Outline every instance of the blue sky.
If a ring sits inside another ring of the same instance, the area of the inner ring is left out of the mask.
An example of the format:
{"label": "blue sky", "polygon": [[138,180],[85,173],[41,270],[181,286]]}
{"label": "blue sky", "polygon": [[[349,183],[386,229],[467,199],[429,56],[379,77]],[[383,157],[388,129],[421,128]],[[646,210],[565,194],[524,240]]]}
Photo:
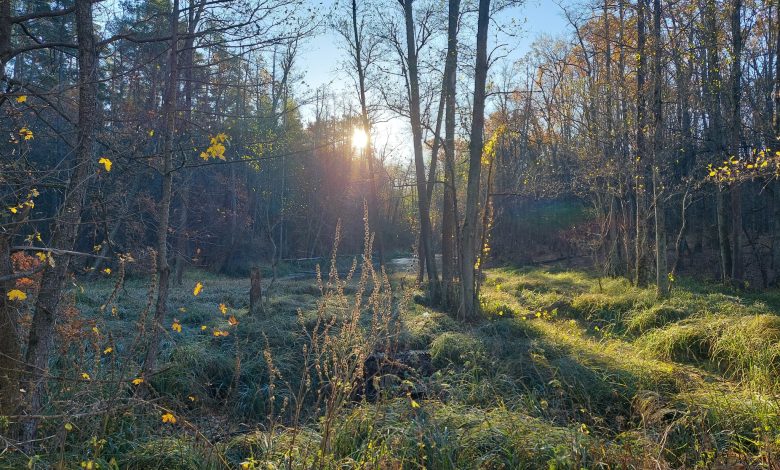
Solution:
{"label": "blue sky", "polygon": [[[298,59],[298,69],[304,75],[304,79],[309,89],[313,90],[322,85],[329,83],[334,90],[343,90],[347,87],[352,87],[351,77],[338,70],[345,60],[345,54],[340,44],[341,38],[331,31],[327,31],[306,42]],[[511,61],[518,59],[526,54],[532,42],[541,34],[557,35],[567,30],[567,23],[560,8],[555,2],[548,0],[527,0],[523,5],[503,11],[499,19],[500,23],[507,23],[514,19],[522,28],[523,33],[518,37],[513,38],[510,45],[513,49],[507,59]],[[384,124],[381,132],[386,139],[398,141],[409,141],[405,137],[407,124],[399,119]],[[321,3],[323,16],[332,8],[334,0],[311,1],[315,4]],[[384,0],[395,4],[397,0]],[[304,117],[308,115],[308,110],[304,110]]]}
{"label": "blue sky", "polygon": [[[338,72],[339,66],[345,58],[344,52],[339,45],[340,38],[333,32],[326,32],[309,41],[302,52],[299,63],[305,73],[306,81],[312,88],[331,82],[337,84],[349,78]],[[516,58],[524,55],[530,45],[537,36],[542,33],[556,34],[566,30],[566,22],[562,15],[561,9],[555,2],[548,0],[527,0],[524,5],[506,10],[501,14],[503,21],[514,18],[524,26],[525,33],[517,39],[517,47],[513,54]],[[321,2],[323,9],[323,14],[331,8],[334,0],[325,0]]]}

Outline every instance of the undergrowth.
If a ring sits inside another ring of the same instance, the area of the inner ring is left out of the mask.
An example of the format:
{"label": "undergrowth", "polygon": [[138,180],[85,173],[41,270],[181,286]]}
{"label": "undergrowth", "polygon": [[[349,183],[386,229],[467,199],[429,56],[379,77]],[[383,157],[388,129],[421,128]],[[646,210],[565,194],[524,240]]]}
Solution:
{"label": "undergrowth", "polygon": [[[52,382],[41,435],[46,436],[32,456],[13,449],[13,416],[1,421],[7,449],[0,456],[1,468],[177,468],[181,469],[350,468],[414,469],[509,468],[775,468],[780,438],[780,411],[777,400],[780,326],[772,292],[765,297],[683,280],[668,299],[658,302],[651,289],[635,288],[622,279],[598,278],[585,272],[503,268],[489,270],[481,291],[482,321],[462,325],[443,312],[411,302],[416,288],[397,289],[410,275],[379,270],[371,260],[371,236],[365,232],[366,254],[343,271],[336,265],[312,278],[277,279],[267,296],[265,316],[248,315],[248,280],[191,272],[172,290],[171,309],[181,331],[167,327],[160,369],[150,377],[139,377],[149,285],[142,279],[121,280],[106,277],[74,288],[74,307],[79,312],[61,333],[71,335],[52,371],[65,380]],[[420,367],[392,362],[412,352],[430,363]],[[153,391],[148,397],[137,393],[138,377]],[[388,368],[368,372],[371,359]],[[191,289],[198,282],[204,287],[197,297]]]}

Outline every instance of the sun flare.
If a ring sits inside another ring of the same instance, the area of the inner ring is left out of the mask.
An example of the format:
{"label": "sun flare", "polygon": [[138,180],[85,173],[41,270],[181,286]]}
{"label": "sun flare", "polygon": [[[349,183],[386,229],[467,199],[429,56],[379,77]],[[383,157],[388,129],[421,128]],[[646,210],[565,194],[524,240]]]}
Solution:
{"label": "sun flare", "polygon": [[365,130],[361,129],[363,128],[356,127],[353,132],[352,139],[352,145],[355,149],[360,150],[364,149],[368,144],[368,136]]}

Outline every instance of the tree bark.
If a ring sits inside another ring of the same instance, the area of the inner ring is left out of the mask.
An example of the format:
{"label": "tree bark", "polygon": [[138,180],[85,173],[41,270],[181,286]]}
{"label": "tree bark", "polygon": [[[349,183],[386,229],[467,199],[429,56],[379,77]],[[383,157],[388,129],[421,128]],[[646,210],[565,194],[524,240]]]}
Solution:
{"label": "tree bark", "polygon": [[647,270],[647,255],[646,251],[647,235],[647,202],[646,189],[649,159],[644,154],[645,150],[646,102],[645,96],[646,50],[645,0],[637,0],[637,53],[639,60],[637,71],[637,99],[636,108],[637,118],[636,141],[636,158],[635,191],[636,195],[635,248],[635,261],[634,284],[640,286],[646,284],[648,275]]}
{"label": "tree bark", "polygon": [[[742,0],[732,0],[732,7],[731,21],[732,33],[731,87],[730,149],[731,155],[738,159],[740,153],[741,131],[740,100],[741,90],[742,64],[741,60],[742,52],[742,45],[741,18]],[[741,286],[744,280],[744,267],[742,243],[743,222],[742,209],[742,195],[740,183],[736,182],[731,192],[731,210],[732,222],[731,226],[732,252],[732,269],[731,273],[732,281]]]}
{"label": "tree bark", "polygon": [[159,353],[160,339],[166,314],[171,272],[168,257],[168,234],[170,223],[170,212],[172,196],[173,174],[173,142],[176,130],[175,125],[175,118],[178,84],[178,28],[179,0],[174,0],[169,20],[170,21],[171,41],[169,53],[169,61],[168,80],[163,108],[164,126],[162,152],[162,192],[157,231],[158,244],[157,259],[158,289],[149,348],[143,365],[143,374],[147,375],[154,372]]}
{"label": "tree bark", "polygon": [[[719,52],[717,33],[719,29],[717,18],[717,8],[715,0],[705,0],[703,15],[705,24],[707,65],[706,76],[706,89],[710,119],[709,132],[710,148],[713,160],[718,162],[724,159],[723,130],[721,110],[721,82]],[[730,278],[732,270],[732,262],[729,237],[728,222],[728,209],[725,192],[722,183],[716,187],[716,206],[718,239],[720,256],[721,277],[723,282],[727,282]]]}
{"label": "tree bark", "polygon": [[462,228],[461,261],[461,295],[460,318],[465,319],[473,319],[478,313],[478,304],[475,271],[478,237],[480,184],[481,174],[481,164],[483,148],[486,94],[485,90],[488,70],[487,45],[487,39],[490,16],[490,0],[479,0],[474,90],[469,150],[469,164],[464,223]]}
{"label": "tree bark", "polygon": [[444,82],[445,104],[445,149],[443,205],[442,210],[442,263],[443,301],[444,307],[449,307],[453,299],[453,279],[455,275],[455,264],[454,259],[455,251],[456,215],[455,170],[455,129],[457,54],[457,45],[458,22],[460,14],[460,0],[449,0],[447,55],[445,61]]}
{"label": "tree bark", "polygon": [[[772,142],[775,142],[775,146],[772,150],[777,151],[780,137],[780,5],[776,5],[775,10],[775,34],[776,38],[775,53],[775,60],[774,93],[773,101],[774,105],[773,128]],[[773,206],[773,229],[772,252],[772,264],[773,274],[771,283],[776,286],[780,277],[780,181],[776,180],[772,186]]]}
{"label": "tree bark", "polygon": [[398,0],[403,5],[406,31],[407,61],[408,65],[410,94],[409,101],[411,125],[412,129],[419,217],[420,217],[420,236],[422,243],[429,285],[428,290],[432,301],[439,297],[439,283],[432,240],[432,230],[429,211],[430,205],[427,196],[426,178],[422,145],[422,130],[420,112],[419,79],[417,61],[417,52],[412,4],[414,0]]}
{"label": "tree bark", "polygon": [[383,228],[380,223],[382,216],[380,212],[378,191],[371,136],[371,126],[367,106],[365,69],[363,63],[362,37],[358,28],[357,9],[356,0],[352,0],[352,26],[354,43],[353,50],[356,70],[358,75],[359,97],[361,108],[361,118],[363,129],[367,137],[367,141],[364,151],[364,157],[367,162],[370,182],[369,207],[369,224],[374,231],[375,243],[379,257],[380,265],[384,265],[385,261],[384,254]]}
{"label": "tree bark", "polygon": [[[6,416],[14,414],[18,405],[19,392],[18,388],[19,372],[23,363],[21,359],[21,338],[19,333],[18,314],[14,302],[8,299],[8,292],[14,288],[15,280],[10,279],[0,282],[0,416]],[[10,256],[10,238],[6,236],[0,236],[0,277],[13,275],[13,268]]]}
{"label": "tree bark", "polygon": [[[79,100],[75,159],[65,198],[53,228],[52,247],[63,250],[72,250],[77,237],[88,186],[87,181],[92,171],[92,161],[98,112],[97,87],[98,78],[92,7],[92,0],[76,0],[75,13],[78,42],[78,59],[79,69],[78,80]],[[54,327],[67,278],[70,256],[65,254],[55,257],[55,267],[44,270],[38,296],[35,306],[27,346],[25,370],[19,388],[28,391],[23,413],[34,416],[39,415],[43,405],[44,388],[55,334]],[[39,419],[31,417],[23,422],[23,440],[30,449],[36,435]]]}
{"label": "tree bark", "polygon": [[264,310],[262,302],[262,294],[261,273],[259,267],[252,267],[250,275],[250,292],[249,290],[250,304],[249,313],[252,315],[260,315],[264,313]]}
{"label": "tree bark", "polygon": [[661,177],[661,166],[663,162],[662,154],[663,150],[662,103],[662,83],[663,79],[661,33],[661,9],[660,0],[654,0],[653,5],[654,60],[653,87],[653,126],[654,131],[653,144],[653,195],[655,211],[656,276],[656,285],[657,295],[661,298],[668,297],[670,287],[667,254],[665,205],[663,197],[663,183]]}

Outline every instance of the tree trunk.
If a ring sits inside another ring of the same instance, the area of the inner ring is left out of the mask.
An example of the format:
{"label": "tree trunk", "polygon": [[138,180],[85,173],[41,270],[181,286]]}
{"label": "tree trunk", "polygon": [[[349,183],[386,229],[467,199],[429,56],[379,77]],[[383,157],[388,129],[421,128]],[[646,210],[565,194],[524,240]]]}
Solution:
{"label": "tree trunk", "polygon": [[250,289],[249,293],[250,301],[250,306],[249,311],[250,315],[260,315],[264,313],[264,310],[262,302],[262,296],[261,273],[259,267],[252,267],[250,275]]}
{"label": "tree trunk", "polygon": [[164,326],[170,282],[171,271],[168,258],[168,234],[170,223],[170,212],[172,196],[173,174],[173,142],[175,134],[175,118],[178,84],[178,28],[179,0],[174,0],[169,20],[170,21],[171,41],[169,55],[168,81],[165,96],[163,114],[165,120],[163,133],[162,164],[162,193],[157,231],[158,244],[157,261],[158,289],[152,331],[152,335],[143,368],[143,374],[147,375],[154,372],[159,351],[161,334]]}
{"label": "tree trunk", "polygon": [[[719,29],[719,24],[717,18],[717,8],[715,0],[705,0],[703,16],[705,24],[707,65],[706,74],[706,94],[707,94],[710,119],[709,132],[710,148],[713,161],[718,162],[724,160],[723,131],[721,108],[721,82],[719,52],[717,33]],[[717,221],[717,230],[720,256],[721,276],[723,282],[727,282],[731,276],[732,264],[728,226],[728,209],[723,186],[719,183],[716,189]]]}
{"label": "tree trunk", "polygon": [[448,31],[448,44],[444,75],[445,109],[445,142],[444,183],[442,217],[442,263],[443,303],[445,307],[449,307],[453,299],[453,281],[455,274],[455,266],[454,259],[455,251],[456,215],[455,170],[455,131],[457,52],[457,32],[460,13],[460,0],[449,0]]}
{"label": "tree trunk", "polygon": [[638,39],[637,53],[639,60],[637,71],[637,100],[636,156],[635,193],[636,191],[635,258],[634,284],[640,286],[645,285],[648,277],[646,248],[647,238],[647,203],[646,189],[649,159],[644,155],[645,149],[646,104],[645,91],[646,56],[645,0],[637,0],[637,35]]}
{"label": "tree trunk", "polygon": [[[18,315],[14,302],[8,299],[8,292],[14,288],[15,280],[10,279],[5,281],[0,281],[0,416],[8,416],[14,414],[18,405],[19,392],[18,388],[19,371],[23,363],[21,359],[21,340],[19,332]],[[0,277],[13,275],[13,268],[10,256],[10,238],[6,236],[0,236]]]}
{"label": "tree trunk", "polygon": [[[741,60],[742,52],[741,18],[742,0],[732,0],[732,7],[731,21],[732,33],[731,88],[731,107],[730,152],[735,158],[739,158],[740,151],[741,133],[740,99],[741,91],[742,64]],[[731,226],[732,250],[732,269],[731,273],[732,281],[741,286],[744,280],[744,268],[742,242],[743,223],[742,208],[742,192],[738,181],[731,190],[731,202],[732,222]]]}
{"label": "tree trunk", "polygon": [[461,259],[461,295],[460,318],[465,319],[471,319],[477,316],[478,307],[475,271],[478,238],[480,183],[484,133],[485,91],[488,70],[487,45],[487,39],[490,16],[490,0],[479,0],[479,7],[476,52],[475,79],[469,149],[469,164],[464,224],[462,228]]}
{"label": "tree trunk", "polygon": [[663,198],[663,184],[661,178],[661,166],[663,162],[662,154],[663,150],[662,105],[662,84],[663,76],[661,58],[662,51],[661,38],[661,11],[660,0],[654,0],[653,5],[654,60],[653,95],[653,124],[654,128],[653,147],[653,195],[655,211],[656,276],[657,295],[661,298],[668,297],[670,288],[667,255],[665,206]]}
{"label": "tree trunk", "polygon": [[368,165],[370,183],[369,206],[369,224],[374,232],[375,242],[381,266],[385,263],[384,254],[383,228],[380,222],[382,218],[380,211],[376,172],[373,157],[371,134],[371,125],[367,109],[366,82],[365,72],[363,61],[363,39],[358,28],[357,7],[356,0],[352,0],[351,10],[352,16],[353,50],[355,65],[358,76],[358,89],[361,108],[361,118],[363,129],[367,137],[364,158]]}
{"label": "tree trunk", "polygon": [[[780,108],[780,5],[776,5],[775,10],[776,15],[775,20],[775,33],[776,37],[775,58],[774,95],[773,100],[774,104],[773,129],[775,146],[774,151],[780,150],[777,145],[780,141]],[[773,272],[771,284],[777,285],[780,278],[780,181],[774,180],[772,187],[772,193],[774,210],[773,217],[772,261],[772,270]]]}
{"label": "tree trunk", "polygon": [[[77,130],[78,140],[74,151],[75,159],[65,198],[53,230],[52,247],[63,250],[72,250],[77,237],[88,186],[87,181],[92,170],[93,151],[98,112],[97,89],[98,76],[91,0],[76,0],[75,7],[76,26],[78,41],[78,57],[79,71],[78,78],[79,100]],[[54,257],[56,266],[44,271],[35,307],[27,346],[25,370],[19,388],[27,390],[27,400],[24,405],[26,414],[35,416],[39,415],[43,405],[43,397],[50,356],[54,341],[54,326],[67,278],[70,257],[65,254]],[[30,449],[35,438],[39,418],[34,417],[23,421],[23,440]]]}
{"label": "tree trunk", "polygon": [[422,131],[420,113],[419,78],[417,64],[417,52],[412,4],[414,0],[404,0],[403,3],[406,31],[407,60],[409,75],[410,95],[409,99],[411,128],[412,127],[418,206],[420,221],[420,233],[429,284],[429,295],[433,301],[438,298],[439,292],[439,284],[432,239],[432,230],[429,211],[430,205],[427,196],[426,178],[422,147]]}

